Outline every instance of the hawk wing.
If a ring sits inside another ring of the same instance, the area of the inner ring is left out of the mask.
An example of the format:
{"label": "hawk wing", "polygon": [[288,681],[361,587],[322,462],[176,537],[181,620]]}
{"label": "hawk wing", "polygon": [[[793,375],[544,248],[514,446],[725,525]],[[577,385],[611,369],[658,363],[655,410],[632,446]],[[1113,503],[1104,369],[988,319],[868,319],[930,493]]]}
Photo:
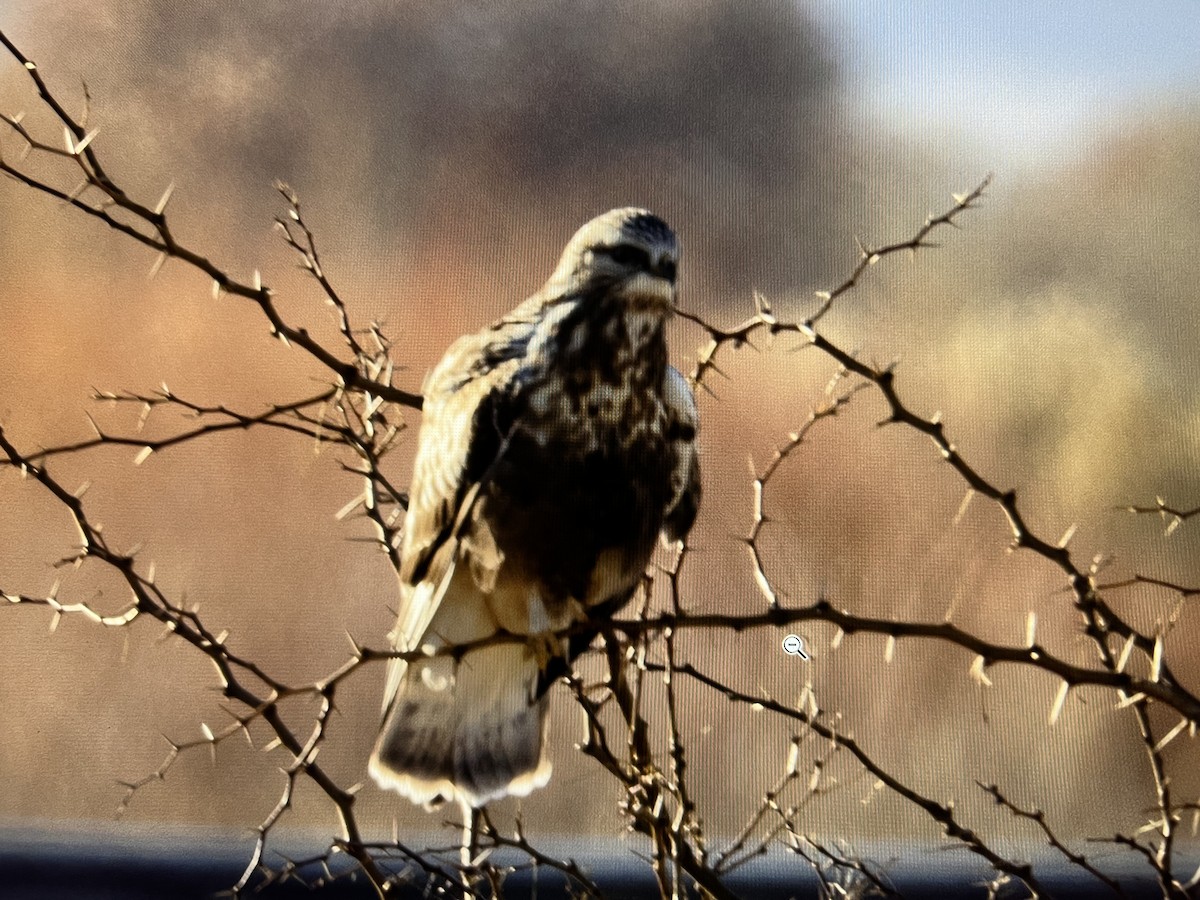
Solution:
{"label": "hawk wing", "polygon": [[[510,424],[505,408],[536,318],[533,308],[521,307],[483,332],[464,336],[454,343],[427,379],[421,432],[411,483],[419,488],[410,496],[401,548],[401,594],[396,627],[391,636],[395,649],[414,650],[427,630],[441,602],[459,556],[462,524],[470,512],[481,481],[500,453]],[[395,659],[389,665],[385,703],[385,713],[408,666]]]}
{"label": "hawk wing", "polygon": [[[487,524],[478,517],[476,498],[502,456],[515,419],[514,401],[527,374],[525,354],[542,305],[536,296],[481,334],[467,336],[454,343],[426,383],[426,402],[401,553],[400,606],[392,641],[396,649],[464,645],[492,636],[499,628],[489,596],[503,560]],[[543,753],[546,705],[532,696],[539,665],[522,644],[499,644],[476,649],[460,659],[445,653],[416,661],[390,660],[384,699],[384,722],[369,765],[375,781],[422,803],[455,796],[473,807],[505,794],[523,794],[547,782],[551,768]],[[526,597],[507,599],[525,604]]]}
{"label": "hawk wing", "polygon": [[666,433],[674,454],[675,464],[671,477],[672,499],[666,510],[662,535],[670,540],[679,540],[686,537],[695,521],[701,498],[701,482],[698,449],[696,442],[699,420],[694,394],[686,378],[672,366],[668,366],[664,383],[664,397],[667,409]]}

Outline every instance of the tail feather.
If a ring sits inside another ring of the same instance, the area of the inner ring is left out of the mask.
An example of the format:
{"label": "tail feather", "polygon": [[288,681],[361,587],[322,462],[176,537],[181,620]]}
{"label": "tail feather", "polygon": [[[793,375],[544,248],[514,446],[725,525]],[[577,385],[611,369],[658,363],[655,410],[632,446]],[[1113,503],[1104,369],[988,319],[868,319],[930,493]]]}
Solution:
{"label": "tail feather", "polygon": [[524,645],[498,645],[472,651],[456,664],[450,657],[437,657],[410,664],[402,675],[369,764],[370,773],[380,786],[395,790],[420,804],[455,799],[475,808],[504,795],[522,796],[548,782],[551,766],[545,756],[546,698],[535,698],[539,672],[536,661]]}

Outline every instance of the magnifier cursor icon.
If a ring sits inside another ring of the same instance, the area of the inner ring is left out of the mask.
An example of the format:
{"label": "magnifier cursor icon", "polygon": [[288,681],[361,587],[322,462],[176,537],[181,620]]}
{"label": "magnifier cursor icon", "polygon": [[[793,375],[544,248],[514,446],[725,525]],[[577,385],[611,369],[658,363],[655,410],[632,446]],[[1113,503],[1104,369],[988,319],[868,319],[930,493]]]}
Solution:
{"label": "magnifier cursor icon", "polygon": [[789,655],[799,656],[805,660],[809,660],[809,656],[804,649],[804,641],[800,636],[793,634],[789,634],[783,639],[782,646],[785,653]]}

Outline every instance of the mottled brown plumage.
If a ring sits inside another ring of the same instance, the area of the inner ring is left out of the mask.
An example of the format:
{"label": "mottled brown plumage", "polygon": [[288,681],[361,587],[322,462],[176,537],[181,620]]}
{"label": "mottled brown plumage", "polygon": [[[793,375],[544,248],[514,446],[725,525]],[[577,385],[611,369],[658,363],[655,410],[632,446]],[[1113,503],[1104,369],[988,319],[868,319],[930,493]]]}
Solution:
{"label": "mottled brown plumage", "polygon": [[[697,511],[701,486],[695,449],[696,409],[688,383],[668,363],[663,328],[675,305],[678,244],[667,225],[643,209],[613,210],[584,225],[569,242],[556,269],[541,290],[489,328],[456,340],[427,381],[425,405],[401,550],[401,604],[393,641],[398,649],[435,648],[483,640],[499,631],[537,635],[606,618],[626,603],[638,584],[660,531],[675,540],[687,534]],[[452,797],[471,807],[505,795],[523,795],[546,782],[551,768],[544,754],[546,690],[568,661],[585,648],[595,628],[566,642],[503,643],[408,664],[396,660],[389,666],[384,722],[369,765],[375,780],[421,803]]]}

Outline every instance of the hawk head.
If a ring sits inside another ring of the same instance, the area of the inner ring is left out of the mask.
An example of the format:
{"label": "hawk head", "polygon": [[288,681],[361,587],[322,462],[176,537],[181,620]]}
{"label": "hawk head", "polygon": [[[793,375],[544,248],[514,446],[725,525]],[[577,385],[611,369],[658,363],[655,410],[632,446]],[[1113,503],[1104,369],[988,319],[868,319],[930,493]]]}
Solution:
{"label": "hawk head", "polygon": [[674,310],[676,297],[676,278],[679,255],[679,244],[675,234],[665,222],[645,209],[628,207],[610,210],[583,225],[568,242],[545,291],[549,296],[586,294],[598,290],[622,300],[633,310],[667,316]]}

